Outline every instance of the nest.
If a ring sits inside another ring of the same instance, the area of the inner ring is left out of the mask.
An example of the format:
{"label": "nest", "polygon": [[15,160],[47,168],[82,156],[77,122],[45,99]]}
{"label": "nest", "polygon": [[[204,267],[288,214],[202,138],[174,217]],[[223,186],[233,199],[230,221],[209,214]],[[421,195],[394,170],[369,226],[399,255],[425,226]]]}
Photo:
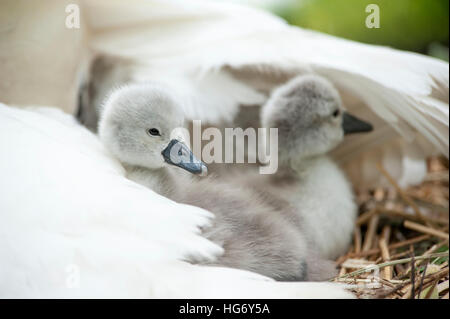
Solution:
{"label": "nest", "polygon": [[428,159],[428,174],[421,185],[402,190],[381,165],[376,166],[390,183],[389,187],[360,192],[356,195],[360,213],[356,222],[352,247],[347,253],[337,259],[340,274],[331,281],[344,284],[359,298],[420,299],[449,299],[449,268],[448,264],[449,248],[449,161],[441,157]]}

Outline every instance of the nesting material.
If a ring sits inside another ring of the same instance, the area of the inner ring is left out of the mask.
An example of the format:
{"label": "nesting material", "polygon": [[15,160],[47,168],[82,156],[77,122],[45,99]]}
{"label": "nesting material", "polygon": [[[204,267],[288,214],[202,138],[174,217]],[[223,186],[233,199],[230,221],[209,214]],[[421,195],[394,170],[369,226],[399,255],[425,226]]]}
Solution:
{"label": "nesting material", "polygon": [[449,299],[449,268],[448,264],[449,246],[449,161],[440,157],[435,157],[428,160],[428,173],[422,185],[402,189],[381,165],[377,165],[377,169],[385,176],[390,185],[389,187],[357,192],[357,197],[360,213],[356,223],[353,244],[348,253],[338,258],[339,275],[331,280],[343,284],[360,298],[417,299]]}

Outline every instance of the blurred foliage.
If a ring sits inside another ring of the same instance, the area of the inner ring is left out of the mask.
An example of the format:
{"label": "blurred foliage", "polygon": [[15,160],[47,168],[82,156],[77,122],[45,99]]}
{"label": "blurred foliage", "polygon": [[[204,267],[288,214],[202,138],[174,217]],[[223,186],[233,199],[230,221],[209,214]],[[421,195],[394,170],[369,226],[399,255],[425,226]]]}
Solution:
{"label": "blurred foliage", "polygon": [[[432,263],[439,265],[443,264],[444,262],[448,262],[449,258],[448,256],[446,257],[440,257],[433,260],[432,259]],[[438,252],[447,252],[448,254],[449,249],[448,245],[445,245],[435,251]]]}
{"label": "blurred foliage", "polygon": [[[282,17],[292,24],[345,38],[362,42],[389,46],[401,49],[431,54],[440,58],[448,59],[449,25],[449,0],[286,0],[279,2],[271,8],[274,13]],[[365,26],[366,17],[370,14],[365,11],[366,6],[371,3],[379,5],[380,11],[380,29],[370,29]]]}

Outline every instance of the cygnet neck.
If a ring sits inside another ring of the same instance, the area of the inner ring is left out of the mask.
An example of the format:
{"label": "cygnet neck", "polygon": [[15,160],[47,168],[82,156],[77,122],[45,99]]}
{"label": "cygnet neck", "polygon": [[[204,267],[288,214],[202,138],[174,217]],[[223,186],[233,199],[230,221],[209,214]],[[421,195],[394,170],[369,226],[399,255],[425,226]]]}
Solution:
{"label": "cygnet neck", "polygon": [[174,196],[177,192],[177,185],[173,177],[173,173],[171,171],[172,168],[167,167],[155,168],[154,169],[140,166],[130,165],[124,164],[124,168],[126,169],[128,178],[146,186],[159,194],[167,197]]}
{"label": "cygnet neck", "polygon": [[300,175],[302,175],[307,174],[311,167],[317,165],[318,161],[327,157],[327,155],[325,154],[319,154],[321,155],[307,156],[299,157],[290,159],[290,167],[294,170]]}

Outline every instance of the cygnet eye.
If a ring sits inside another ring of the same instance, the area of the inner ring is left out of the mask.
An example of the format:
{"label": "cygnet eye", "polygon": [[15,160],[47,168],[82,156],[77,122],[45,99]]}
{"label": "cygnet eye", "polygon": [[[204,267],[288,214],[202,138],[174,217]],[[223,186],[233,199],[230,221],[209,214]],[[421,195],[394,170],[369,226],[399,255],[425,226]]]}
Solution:
{"label": "cygnet eye", "polygon": [[149,135],[154,136],[160,136],[160,134],[159,130],[155,128],[152,128],[147,131]]}
{"label": "cygnet eye", "polygon": [[337,109],[333,112],[332,116],[333,114],[333,117],[338,117],[340,115],[340,111],[341,110]]}

